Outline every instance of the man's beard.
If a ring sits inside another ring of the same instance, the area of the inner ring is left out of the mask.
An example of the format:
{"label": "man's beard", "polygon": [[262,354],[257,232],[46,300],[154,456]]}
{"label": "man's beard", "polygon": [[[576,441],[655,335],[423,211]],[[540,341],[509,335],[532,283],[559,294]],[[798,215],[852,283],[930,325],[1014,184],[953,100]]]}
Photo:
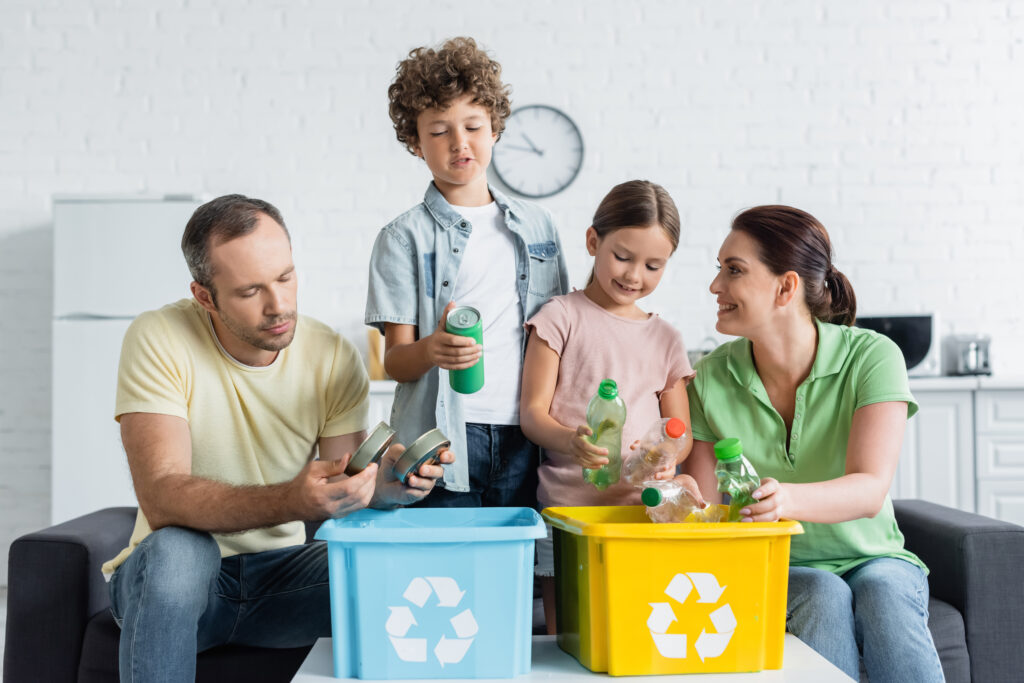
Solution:
{"label": "man's beard", "polygon": [[229,331],[241,340],[261,350],[276,352],[285,348],[292,342],[295,332],[294,324],[287,334],[267,339],[260,336],[259,332],[278,326],[287,321],[295,321],[297,317],[296,311],[294,311],[265,320],[260,328],[255,329],[241,325],[233,319],[226,316],[218,308],[218,316]]}

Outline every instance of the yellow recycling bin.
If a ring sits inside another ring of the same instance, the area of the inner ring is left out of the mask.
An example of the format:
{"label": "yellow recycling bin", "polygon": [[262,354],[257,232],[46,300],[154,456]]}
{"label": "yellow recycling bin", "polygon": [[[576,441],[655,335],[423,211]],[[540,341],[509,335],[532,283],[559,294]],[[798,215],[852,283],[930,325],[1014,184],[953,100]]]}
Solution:
{"label": "yellow recycling bin", "polygon": [[786,520],[772,523],[701,523],[651,524],[643,506],[549,507],[541,514],[553,526],[559,646],[590,670],[618,676],[629,675],[757,671],[782,668],[791,535],[804,532],[798,522]]}

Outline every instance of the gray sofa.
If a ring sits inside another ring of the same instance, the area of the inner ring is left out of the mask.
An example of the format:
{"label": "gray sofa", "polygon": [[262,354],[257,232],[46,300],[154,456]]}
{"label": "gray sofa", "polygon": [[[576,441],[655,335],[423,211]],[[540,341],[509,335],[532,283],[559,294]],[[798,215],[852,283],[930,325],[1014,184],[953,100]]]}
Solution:
{"label": "gray sofa", "polygon": [[[110,615],[108,593],[98,566],[126,545],[134,520],[134,508],[110,508],[19,538],[10,548],[8,608],[3,680],[9,683],[47,681],[55,683],[117,681],[118,628]],[[948,681],[1004,682],[1024,680],[1024,528],[922,501],[906,500],[895,503],[898,520],[910,548],[930,566],[931,605],[930,625]],[[200,654],[197,664],[197,681],[289,681],[305,656],[307,648],[280,650],[223,646]]]}

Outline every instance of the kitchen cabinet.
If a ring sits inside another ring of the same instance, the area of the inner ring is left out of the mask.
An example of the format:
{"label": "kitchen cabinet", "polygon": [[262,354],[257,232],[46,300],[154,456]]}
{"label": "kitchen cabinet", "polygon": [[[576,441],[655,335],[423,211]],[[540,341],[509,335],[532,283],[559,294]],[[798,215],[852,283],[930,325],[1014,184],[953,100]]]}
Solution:
{"label": "kitchen cabinet", "polygon": [[973,390],[948,383],[916,386],[912,390],[919,405],[919,411],[907,424],[899,462],[890,491],[891,498],[917,498],[972,512],[975,508],[974,423]]}
{"label": "kitchen cabinet", "polygon": [[975,394],[976,440],[976,458],[979,513],[1019,524],[1024,524],[1024,387],[1016,388],[981,388]]}
{"label": "kitchen cabinet", "polygon": [[378,422],[383,421],[390,424],[391,416],[391,411],[396,383],[391,380],[371,380],[368,399],[369,404],[368,415],[368,429],[372,429]]}

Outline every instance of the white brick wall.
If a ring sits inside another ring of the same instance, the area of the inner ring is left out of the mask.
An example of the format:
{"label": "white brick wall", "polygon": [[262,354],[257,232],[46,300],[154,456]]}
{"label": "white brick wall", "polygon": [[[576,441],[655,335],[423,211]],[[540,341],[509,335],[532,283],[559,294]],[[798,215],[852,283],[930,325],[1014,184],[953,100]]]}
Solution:
{"label": "white brick wall", "polygon": [[1024,255],[1024,125],[1024,11],[1012,0],[814,2],[737,0],[429,3],[314,0],[126,3],[119,1],[4,0],[0,10],[0,550],[19,534],[47,525],[49,504],[50,324],[52,289],[50,196],[56,192],[243,192],[271,200],[281,208],[294,233],[303,308],[361,341],[366,262],[374,234],[387,220],[419,200],[428,179],[424,167],[395,141],[386,112],[386,90],[396,63],[410,48],[458,34],[472,34],[501,60],[517,104],[546,102],[564,108],[579,124],[586,142],[586,166],[571,189],[545,202],[558,218],[577,285],[589,268],[581,239],[598,200],[613,183],[636,176],[656,180],[672,191],[684,218],[683,242],[657,293],[648,301],[696,344],[712,331],[714,303],[707,291],[719,242],[738,208],[765,202],[793,203],[819,216],[835,237],[839,264],[857,287],[861,312],[940,310],[946,332],[991,332],[996,373],[1024,375],[1024,317],[1017,302],[1019,262]]}

